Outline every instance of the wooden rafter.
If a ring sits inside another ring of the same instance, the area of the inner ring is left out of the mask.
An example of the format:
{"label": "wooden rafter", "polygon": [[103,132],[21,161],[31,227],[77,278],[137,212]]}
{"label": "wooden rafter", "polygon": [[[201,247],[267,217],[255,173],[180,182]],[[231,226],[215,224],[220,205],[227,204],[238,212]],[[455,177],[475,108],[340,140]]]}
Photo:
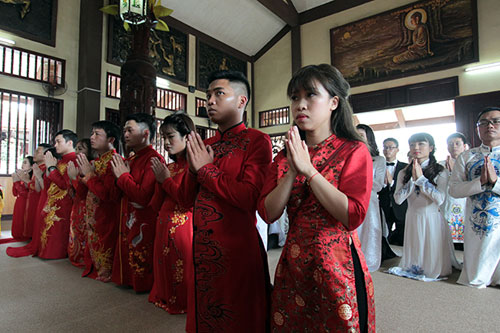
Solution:
{"label": "wooden rafter", "polygon": [[[442,124],[455,122],[455,116],[445,116],[441,117],[413,120],[405,121],[405,128],[414,127]],[[390,122],[392,123],[373,124],[369,126],[375,131],[395,129],[401,128],[400,123],[398,122]]]}
{"label": "wooden rafter", "polygon": [[353,121],[355,126],[358,126],[356,125],[360,124],[359,118],[355,115],[353,115]]}
{"label": "wooden rafter", "polygon": [[405,128],[406,126],[407,128],[406,123],[402,109],[398,109],[394,110],[394,111],[397,118],[398,122],[400,128]]}
{"label": "wooden rafter", "polygon": [[293,27],[297,26],[299,22],[299,17],[298,13],[295,8],[291,2],[286,2],[282,0],[256,0],[260,3],[290,26]]}

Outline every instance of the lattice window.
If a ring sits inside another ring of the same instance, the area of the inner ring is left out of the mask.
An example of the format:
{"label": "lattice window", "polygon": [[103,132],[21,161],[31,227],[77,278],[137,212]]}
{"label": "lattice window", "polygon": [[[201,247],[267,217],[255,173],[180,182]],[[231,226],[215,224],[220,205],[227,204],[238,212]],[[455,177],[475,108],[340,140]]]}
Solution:
{"label": "lattice window", "polygon": [[196,126],[196,130],[203,140],[207,139],[216,135],[217,130],[215,129],[200,126]]}
{"label": "lattice window", "polygon": [[105,110],[105,120],[112,122],[117,125],[121,128],[122,124],[121,123],[120,111],[118,110],[107,108]]}
{"label": "lattice window", "polygon": [[177,111],[186,111],[186,105],[187,95],[185,94],[170,90],[161,88],[157,88],[157,100],[156,107],[167,110],[176,112]]}
{"label": "lattice window", "polygon": [[65,86],[65,60],[42,54],[18,48],[0,45],[0,73],[6,75],[17,77],[40,82],[49,83],[52,85]]}
{"label": "lattice window", "polygon": [[[157,88],[156,101],[156,107],[162,109],[175,112],[180,111],[184,112],[188,109],[186,107],[187,101],[187,95],[182,93],[167,89],[161,88]],[[121,77],[118,75],[107,72],[106,91],[106,97],[120,99],[121,95]]]}
{"label": "lattice window", "polygon": [[282,125],[290,123],[289,111],[289,107],[281,107],[283,108],[278,108],[270,110],[259,112],[259,127],[268,127]]}
{"label": "lattice window", "polygon": [[52,143],[56,132],[61,129],[61,101],[56,101],[43,99],[22,94],[15,92],[0,90],[0,114],[1,134],[0,157],[0,174],[12,174],[16,169],[21,168],[22,162],[25,156],[33,154],[36,147],[41,143]]}
{"label": "lattice window", "polygon": [[121,77],[117,75],[108,72],[107,74],[107,78],[106,97],[115,98],[120,99],[121,95]]}
{"label": "lattice window", "polygon": [[207,104],[207,103],[206,99],[204,99],[196,97],[195,99],[196,105],[196,116],[201,117],[208,118],[207,109],[206,110]]}
{"label": "lattice window", "polygon": [[285,134],[271,134],[270,136],[272,147],[272,151],[273,159],[285,146],[285,138],[286,140]]}
{"label": "lattice window", "polygon": [[35,147],[42,143],[47,143],[54,144],[55,134],[62,128],[61,106],[61,102],[35,98],[35,119],[34,134],[36,134],[34,142],[35,142],[34,148]]}

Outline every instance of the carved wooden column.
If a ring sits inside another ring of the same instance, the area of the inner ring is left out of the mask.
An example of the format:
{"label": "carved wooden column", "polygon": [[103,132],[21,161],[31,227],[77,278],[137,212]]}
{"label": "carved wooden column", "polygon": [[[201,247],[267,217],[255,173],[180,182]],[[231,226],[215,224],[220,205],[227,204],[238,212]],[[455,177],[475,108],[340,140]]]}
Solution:
{"label": "carved wooden column", "polygon": [[126,117],[131,114],[140,112],[155,115],[156,95],[156,70],[150,61],[149,52],[149,44],[150,32],[152,26],[148,19],[148,22],[135,26],[131,26],[133,37],[131,54],[121,69],[121,97],[119,106],[122,123],[123,125]]}

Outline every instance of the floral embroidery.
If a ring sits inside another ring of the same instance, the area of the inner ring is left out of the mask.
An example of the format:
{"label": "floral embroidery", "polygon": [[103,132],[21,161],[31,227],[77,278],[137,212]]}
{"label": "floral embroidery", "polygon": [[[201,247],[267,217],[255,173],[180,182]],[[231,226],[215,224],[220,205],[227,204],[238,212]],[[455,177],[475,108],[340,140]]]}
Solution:
{"label": "floral embroidery", "polygon": [[112,159],[115,153],[115,150],[111,150],[104,154],[98,159],[94,162],[95,172],[96,170],[97,175],[101,176],[106,173],[108,166],[109,163]]}
{"label": "floral embroidery", "polygon": [[348,320],[352,318],[352,311],[351,307],[347,304],[342,304],[338,309],[338,314],[340,318],[344,320]]}
{"label": "floral embroidery", "polygon": [[179,259],[176,262],[175,279],[178,283],[182,282],[184,273],[183,262],[183,260]]}
{"label": "floral embroidery", "polygon": [[109,248],[105,250],[102,244],[98,249],[90,248],[90,252],[92,259],[94,265],[97,271],[98,276],[98,280],[105,281],[109,281],[111,277],[112,267],[112,250],[113,249]]}
{"label": "floral embroidery", "polygon": [[172,226],[169,231],[169,233],[173,235],[175,233],[176,229],[185,224],[188,219],[188,217],[185,211],[180,210],[178,206],[176,206],[176,209],[171,219]]}
{"label": "floral embroidery", "polygon": [[430,181],[426,179],[425,183],[424,184],[424,188],[427,193],[432,193],[437,191],[436,187],[431,183],[430,182]]}
{"label": "floral embroidery", "polygon": [[292,258],[297,258],[299,256],[300,252],[300,246],[297,244],[293,244],[290,249],[290,253]]}
{"label": "floral embroidery", "polygon": [[301,296],[297,295],[295,297],[295,301],[298,306],[303,307],[305,306],[305,302],[303,298]]}
{"label": "floral embroidery", "polygon": [[[354,280],[354,265],[350,254],[349,239],[352,239],[358,250],[360,246],[356,233],[349,232],[343,224],[333,218],[319,202],[307,185],[303,176],[298,176],[295,180],[287,206],[290,224],[286,245],[277,267],[272,300],[272,331],[277,332],[299,331],[346,332],[350,330],[359,331],[359,317]],[[357,142],[347,142],[332,135],[322,143],[309,149],[312,164],[321,171],[321,175],[335,187],[339,186],[341,174],[346,170],[357,167],[356,162],[346,166],[350,156],[363,147]],[[373,284],[365,266],[363,266],[367,291],[368,313],[368,332],[375,332]],[[288,170],[288,163],[283,151],[275,159],[279,183]],[[320,169],[327,163],[327,167]]]}
{"label": "floral embroidery", "polygon": [[149,251],[148,246],[141,248],[137,248],[130,244],[129,245],[129,265],[136,275],[143,277],[147,268],[149,270],[147,259],[149,255]]}
{"label": "floral embroidery", "polygon": [[274,319],[274,321],[277,325],[282,326],[284,323],[284,319],[282,314],[278,312],[275,312],[273,317]]}
{"label": "floral embroidery", "polygon": [[[53,181],[48,188],[47,193],[47,203],[43,210],[47,214],[44,219],[45,224],[43,229],[41,233],[41,239],[40,239],[42,250],[46,247],[48,240],[48,235],[49,231],[55,223],[62,219],[55,213],[60,210],[60,206],[56,205],[57,202],[65,198],[68,192],[67,190],[60,189]],[[59,163],[56,167],[62,176],[66,170],[67,165],[64,163]]]}
{"label": "floral embroidery", "polygon": [[472,201],[473,205],[472,212],[470,217],[471,227],[473,230],[481,239],[489,235],[492,231],[496,229],[500,223],[500,215],[498,209],[500,202],[500,198],[492,193],[490,190],[474,196]]}

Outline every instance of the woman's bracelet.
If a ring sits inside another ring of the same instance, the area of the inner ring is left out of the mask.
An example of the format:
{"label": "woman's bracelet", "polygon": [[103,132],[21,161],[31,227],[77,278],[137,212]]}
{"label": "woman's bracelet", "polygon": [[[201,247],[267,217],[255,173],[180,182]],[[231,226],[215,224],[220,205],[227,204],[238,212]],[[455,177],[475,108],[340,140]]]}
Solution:
{"label": "woman's bracelet", "polygon": [[306,179],[306,180],[309,186],[311,182],[314,177],[320,173],[318,172],[316,172],[316,173],[312,175],[309,179]]}

